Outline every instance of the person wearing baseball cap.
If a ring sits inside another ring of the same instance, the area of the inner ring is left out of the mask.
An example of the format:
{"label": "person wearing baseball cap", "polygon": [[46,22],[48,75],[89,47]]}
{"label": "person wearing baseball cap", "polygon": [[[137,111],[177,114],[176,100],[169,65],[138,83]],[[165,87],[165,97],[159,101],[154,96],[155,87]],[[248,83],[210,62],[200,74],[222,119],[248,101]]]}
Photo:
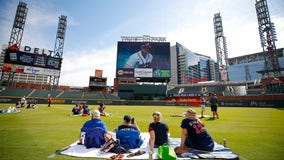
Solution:
{"label": "person wearing baseball cap", "polygon": [[204,123],[200,120],[196,114],[196,111],[192,109],[189,109],[184,113],[186,118],[182,120],[181,125],[182,131],[180,147],[192,148],[194,149],[208,151],[212,151],[214,147],[214,141],[210,134],[207,131],[204,126]]}
{"label": "person wearing baseball cap", "polygon": [[150,43],[145,43],[140,46],[140,50],[137,52],[132,54],[126,62],[124,68],[151,68],[151,64],[153,60],[153,57],[151,53],[150,52],[151,47]]}
{"label": "person wearing baseball cap", "polygon": [[130,115],[125,115],[123,118],[123,124],[119,126],[118,125],[118,130],[135,130],[140,131],[138,127],[134,118],[135,117],[131,117]]}

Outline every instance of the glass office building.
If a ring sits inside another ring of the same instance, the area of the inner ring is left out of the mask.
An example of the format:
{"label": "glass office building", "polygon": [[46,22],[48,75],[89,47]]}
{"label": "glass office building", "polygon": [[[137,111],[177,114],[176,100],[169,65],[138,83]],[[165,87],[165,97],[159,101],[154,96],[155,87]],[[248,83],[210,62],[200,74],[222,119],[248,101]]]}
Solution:
{"label": "glass office building", "polygon": [[171,64],[172,68],[171,69],[172,73],[171,77],[171,83],[174,84],[189,84],[207,81],[219,81],[219,72],[217,63],[208,56],[192,52],[190,50],[178,43],[176,43],[176,45],[171,47]]}
{"label": "glass office building", "polygon": [[[262,78],[262,74],[256,72],[264,69],[264,56],[263,52],[258,52],[260,53],[249,54],[251,55],[246,55],[238,57],[230,58],[228,60],[229,65],[228,70],[229,81],[251,81],[258,80]],[[277,49],[277,51],[280,68],[284,68],[284,56],[283,58],[284,52],[284,48]],[[284,73],[282,70],[281,74],[283,75]]]}

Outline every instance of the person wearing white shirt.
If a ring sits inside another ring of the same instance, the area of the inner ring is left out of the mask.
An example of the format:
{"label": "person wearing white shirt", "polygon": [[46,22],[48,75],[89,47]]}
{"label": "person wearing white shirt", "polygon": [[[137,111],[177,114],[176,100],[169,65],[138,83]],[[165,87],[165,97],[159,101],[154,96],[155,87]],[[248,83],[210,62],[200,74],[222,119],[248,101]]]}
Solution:
{"label": "person wearing white shirt", "polygon": [[141,50],[131,55],[127,61],[124,67],[127,68],[151,68],[151,64],[153,59],[153,57],[151,53],[149,53],[149,51],[151,47],[149,43],[148,43],[141,45]]}

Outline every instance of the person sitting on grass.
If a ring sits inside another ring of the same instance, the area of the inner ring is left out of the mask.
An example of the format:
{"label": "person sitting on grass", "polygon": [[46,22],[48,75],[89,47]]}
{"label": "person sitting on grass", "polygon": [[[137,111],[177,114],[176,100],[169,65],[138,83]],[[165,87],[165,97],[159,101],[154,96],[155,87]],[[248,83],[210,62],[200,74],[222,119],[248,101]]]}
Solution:
{"label": "person sitting on grass", "polygon": [[76,104],[74,108],[72,110],[73,115],[77,115],[81,114],[81,110],[78,104]]}
{"label": "person sitting on grass", "polygon": [[90,115],[90,111],[87,104],[84,104],[83,107],[83,115]]}
{"label": "person sitting on grass", "polygon": [[22,101],[18,100],[15,105],[16,108],[21,108],[21,102]]}
{"label": "person sitting on grass", "polygon": [[[103,129],[105,141],[106,142],[114,135],[110,133],[109,133],[106,126],[105,122],[100,119],[100,112],[97,110],[96,110],[92,112],[91,120],[89,120],[86,122],[84,124],[82,128],[94,128],[99,127]],[[80,132],[79,140],[78,144],[80,145],[83,144],[84,140],[82,136],[82,132]]]}
{"label": "person sitting on grass", "polygon": [[105,112],[106,107],[104,103],[100,103],[99,107],[98,108],[99,111],[101,116],[109,116],[111,115]]}
{"label": "person sitting on grass", "polygon": [[131,117],[130,115],[125,115],[123,119],[123,124],[119,126],[118,127],[118,131],[121,130],[136,130],[140,132],[139,128],[138,127],[134,118],[135,117]]}
{"label": "person sitting on grass", "polygon": [[37,107],[35,102],[33,103],[28,103],[27,107],[25,108],[28,109],[36,109]]}
{"label": "person sitting on grass", "polygon": [[154,122],[150,123],[148,130],[150,135],[150,152],[154,153],[154,148],[157,148],[162,145],[166,143],[168,143],[168,135],[169,129],[168,125],[164,122],[161,122],[162,116],[163,115],[159,112],[154,112],[152,115]]}
{"label": "person sitting on grass", "polygon": [[119,139],[119,144],[123,146],[126,150],[130,149],[138,148],[142,145],[143,141],[141,138],[140,134],[140,130],[138,127],[136,122],[134,118],[133,118],[129,115],[125,115],[123,119],[124,120],[122,125],[118,126],[118,130],[116,132],[116,138]]}
{"label": "person sitting on grass", "polygon": [[204,123],[200,120],[193,109],[189,109],[185,112],[185,116],[186,118],[182,120],[181,125],[182,131],[180,147],[191,148],[199,150],[208,151],[212,151],[214,147],[214,140],[204,127]]}

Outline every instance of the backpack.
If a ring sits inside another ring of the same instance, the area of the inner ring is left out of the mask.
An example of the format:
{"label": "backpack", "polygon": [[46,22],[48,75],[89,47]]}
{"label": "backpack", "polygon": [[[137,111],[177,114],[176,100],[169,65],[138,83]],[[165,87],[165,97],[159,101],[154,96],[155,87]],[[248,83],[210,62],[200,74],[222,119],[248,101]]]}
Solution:
{"label": "backpack", "polygon": [[142,144],[143,142],[141,138],[140,137],[140,132],[136,130],[120,130],[116,132],[116,138],[119,139],[120,145],[125,146],[126,146],[130,149],[139,148]]}
{"label": "backpack", "polygon": [[100,127],[83,127],[81,130],[81,132],[85,132],[84,145],[85,145],[87,149],[92,148],[100,148],[103,144],[104,146],[105,141],[104,134],[104,129]]}
{"label": "backpack", "polygon": [[119,140],[115,140],[112,138],[111,138],[102,146],[100,151],[102,154],[105,153],[109,152],[119,154],[130,153],[129,148],[125,147],[121,145],[120,146]]}

